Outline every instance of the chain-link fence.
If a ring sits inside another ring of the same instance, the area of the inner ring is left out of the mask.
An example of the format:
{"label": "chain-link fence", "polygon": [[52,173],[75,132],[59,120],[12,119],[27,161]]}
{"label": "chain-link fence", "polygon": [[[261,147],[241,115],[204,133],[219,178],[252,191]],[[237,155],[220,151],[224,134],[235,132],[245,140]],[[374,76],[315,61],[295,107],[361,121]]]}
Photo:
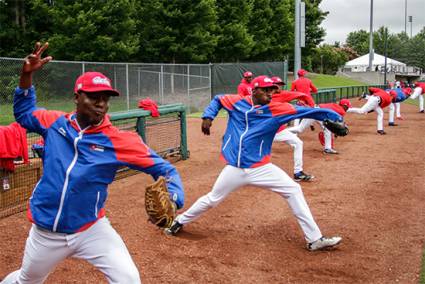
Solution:
{"label": "chain-link fence", "polygon": [[[75,81],[82,73],[90,71],[102,72],[111,79],[115,88],[120,91],[121,96],[117,98],[112,98],[110,112],[135,109],[139,100],[143,98],[150,97],[161,105],[176,103],[182,103],[186,105],[189,111],[200,111],[209,103],[211,92],[211,69],[209,64],[156,64],[134,63],[109,63],[87,62],[52,61],[34,74],[34,84],[37,90],[38,106],[56,110],[69,111],[74,110],[73,91]],[[19,76],[23,61],[22,59],[0,57],[0,125],[9,123],[13,121],[12,108],[13,92],[19,81]]]}

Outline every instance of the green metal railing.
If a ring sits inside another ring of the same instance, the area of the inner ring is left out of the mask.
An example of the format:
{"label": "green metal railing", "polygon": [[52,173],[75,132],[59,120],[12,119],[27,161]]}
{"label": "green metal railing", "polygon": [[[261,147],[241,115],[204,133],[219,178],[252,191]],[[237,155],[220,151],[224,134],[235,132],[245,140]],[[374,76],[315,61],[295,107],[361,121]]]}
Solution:
{"label": "green metal railing", "polygon": [[[161,117],[155,118],[151,117],[151,113],[152,112],[140,109],[126,111],[111,113],[110,116],[111,122],[120,129],[131,130],[135,130],[147,144],[156,151],[159,155],[163,156],[178,153],[184,161],[189,157],[187,142],[186,106],[182,104],[170,104],[157,107]],[[163,143],[172,140],[168,135],[173,135],[171,130],[176,130],[177,122],[179,125],[179,133],[173,134],[179,136],[179,145],[163,146]],[[153,132],[153,134],[149,136],[149,132]],[[158,136],[154,138],[152,135]]]}
{"label": "green metal railing", "polygon": [[369,87],[375,87],[384,89],[388,87],[385,85],[363,85],[359,86],[354,86],[332,87],[319,89],[318,93],[314,97],[316,103],[320,103],[335,102],[341,99],[347,99],[357,97],[361,95],[362,93],[367,92]]}

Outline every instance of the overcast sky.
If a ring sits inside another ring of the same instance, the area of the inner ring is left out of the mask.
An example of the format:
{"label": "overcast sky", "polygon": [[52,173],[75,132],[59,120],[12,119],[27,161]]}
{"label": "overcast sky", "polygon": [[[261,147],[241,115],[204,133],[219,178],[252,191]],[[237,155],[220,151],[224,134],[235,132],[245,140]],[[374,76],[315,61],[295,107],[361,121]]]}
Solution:
{"label": "overcast sky", "polygon": [[[370,4],[371,0],[322,0],[320,7],[323,11],[328,11],[329,13],[326,18],[322,23],[322,27],[325,28],[327,34],[324,42],[332,44],[336,41],[344,43],[349,32],[363,29],[369,32],[370,20]],[[374,0],[373,17],[373,29],[376,30],[382,26],[388,26],[390,33],[398,33],[405,30],[405,6],[406,0]],[[425,0],[407,0],[407,16],[413,16],[412,33],[413,36],[419,32],[425,25]],[[407,34],[410,35],[410,24],[407,17]]]}

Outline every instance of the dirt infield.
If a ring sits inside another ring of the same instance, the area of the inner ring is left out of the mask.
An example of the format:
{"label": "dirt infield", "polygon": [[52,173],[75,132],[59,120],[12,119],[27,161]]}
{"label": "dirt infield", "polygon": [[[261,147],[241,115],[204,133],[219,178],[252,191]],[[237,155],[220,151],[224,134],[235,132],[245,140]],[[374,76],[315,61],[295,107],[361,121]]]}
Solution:
{"label": "dirt infield", "polygon": [[[143,187],[152,179],[145,175],[138,175],[114,183],[110,188],[110,196],[106,206],[107,213],[114,227],[124,239],[145,283],[418,283],[425,237],[425,114],[418,114],[416,106],[402,104],[403,121],[396,127],[384,127],[388,135],[382,136],[376,134],[376,117],[374,113],[363,116],[348,114],[346,120],[350,127],[350,136],[337,139],[335,148],[340,151],[339,155],[328,156],[323,154],[317,138],[317,132],[306,131],[302,136],[305,148],[304,170],[317,176],[314,182],[302,184],[305,196],[323,233],[328,235],[339,234],[344,238],[340,247],[333,251],[311,253],[305,250],[303,236],[285,201],[275,194],[256,188],[248,187],[234,193],[221,204],[185,228],[179,237],[168,237],[152,225],[147,223],[144,208]],[[182,176],[186,191],[186,209],[197,199],[210,190],[223,165],[219,158],[220,141],[225,128],[226,119],[218,118],[213,124],[211,137],[201,135],[199,119],[188,119],[188,139],[191,156],[188,161],[180,161],[176,165]],[[30,224],[22,213],[0,220],[0,279],[13,270],[19,268]],[[47,283],[106,283],[105,277],[85,262],[69,258],[60,264],[49,277]],[[288,145],[280,143],[273,146],[272,161],[292,175],[292,150]]]}

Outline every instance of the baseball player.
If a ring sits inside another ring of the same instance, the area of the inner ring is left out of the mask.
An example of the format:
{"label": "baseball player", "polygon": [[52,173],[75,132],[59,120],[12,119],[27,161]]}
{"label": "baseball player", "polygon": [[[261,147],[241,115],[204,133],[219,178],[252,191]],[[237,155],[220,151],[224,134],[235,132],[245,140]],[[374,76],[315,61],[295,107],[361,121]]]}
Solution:
{"label": "baseball player", "polygon": [[249,71],[245,71],[243,75],[243,78],[238,86],[237,91],[239,95],[244,96],[251,96],[252,94],[252,88],[251,83],[253,74]]}
{"label": "baseball player", "polygon": [[[282,125],[278,130],[275,136],[273,141],[284,142],[289,145],[294,149],[294,181],[309,181],[315,178],[314,176],[308,174],[303,171],[303,142],[297,135],[293,133],[288,130],[286,125]],[[301,100],[306,104],[310,106],[314,106],[314,101],[307,95],[303,93],[299,92],[294,92],[286,91],[279,88],[285,85],[285,84],[278,75],[271,78],[275,85],[279,87],[275,91],[272,96],[272,101],[281,102],[287,103],[293,100]]]}
{"label": "baseball player", "polygon": [[[309,79],[304,76],[308,73],[305,69],[300,69],[297,71],[298,79],[294,80],[291,85],[291,91],[295,91],[304,93],[311,97],[312,100],[314,101],[312,96],[311,95],[311,93],[317,93],[317,89],[310,79]],[[299,118],[298,120],[294,120],[294,124],[295,126],[299,125],[300,121]]]}
{"label": "baseball player", "polygon": [[410,95],[412,91],[411,88],[404,88],[398,87],[394,89],[386,90],[386,91],[391,94],[394,98],[392,102],[389,106],[389,126],[397,126],[397,125],[394,121],[394,115],[396,111],[396,118],[401,119],[400,103],[406,100]]}
{"label": "baseball player", "polygon": [[360,108],[350,108],[346,111],[349,113],[366,114],[375,111],[377,114],[377,133],[381,135],[387,134],[386,133],[383,128],[383,122],[384,114],[383,109],[391,104],[394,99],[394,94],[388,94],[385,90],[378,88],[373,87],[369,87],[370,95],[363,94],[361,98],[366,98],[367,102]]}
{"label": "baseball player", "polygon": [[160,157],[145,144],[136,133],[123,132],[112,126],[107,114],[110,96],[119,96],[119,91],[112,88],[110,79],[98,72],[87,72],[77,79],[74,90],[74,100],[77,110],[71,114],[58,111],[50,111],[36,107],[35,89],[32,85],[32,73],[50,61],[53,57],[40,57],[49,45],[37,43],[33,52],[25,58],[19,84],[14,93],[14,112],[16,120],[29,131],[38,133],[44,138],[43,175],[35,187],[30,200],[27,215],[32,224],[27,240],[21,268],[8,275],[1,283],[42,283],[58,263],[68,257],[73,257],[86,260],[100,270],[110,283],[140,283],[139,273],[123,241],[105,216],[104,207],[108,192],[107,187],[113,180],[117,169],[123,165],[148,173],[156,179],[162,176],[167,177],[170,195],[179,209],[183,206],[184,196],[180,176],[172,165]]}
{"label": "baseball player", "polygon": [[414,99],[419,98],[419,111],[420,113],[424,113],[424,100],[423,96],[425,93],[425,82],[416,82],[415,85],[415,87],[411,96],[410,95],[410,99]]}
{"label": "baseball player", "polygon": [[[328,129],[324,127],[322,123],[313,119],[303,119],[299,125],[288,128],[288,131],[299,134],[303,132],[307,127],[311,127],[317,121],[323,130],[323,138],[324,154],[339,154],[333,147],[333,140],[332,133]],[[343,99],[336,103],[329,103],[319,104],[318,107],[325,109],[330,109],[336,112],[343,117],[346,113],[346,111],[351,107],[351,103],[348,99]],[[320,133],[319,136],[320,138]]]}
{"label": "baseball player", "polygon": [[203,115],[202,130],[205,135],[209,135],[212,122],[222,107],[229,113],[228,125],[223,138],[223,145],[221,149],[221,156],[227,164],[220,174],[213,187],[212,191],[198,199],[187,211],[177,216],[170,228],[165,230],[165,234],[174,235],[186,224],[190,223],[209,209],[216,206],[226,198],[230,193],[243,186],[248,185],[259,186],[277,193],[286,199],[304,233],[308,250],[316,250],[336,246],[341,242],[341,237],[334,237],[328,238],[323,236],[312,215],[306,202],[300,185],[292,180],[284,171],[270,162],[271,148],[274,137],[278,128],[289,121],[298,118],[306,117],[322,120],[329,119],[333,121],[338,121],[342,119],[340,115],[330,110],[299,107],[295,107],[287,103],[272,102],[272,94],[277,87],[268,76],[258,76],[253,81],[253,94],[250,98],[232,95],[217,95],[205,110]]}

